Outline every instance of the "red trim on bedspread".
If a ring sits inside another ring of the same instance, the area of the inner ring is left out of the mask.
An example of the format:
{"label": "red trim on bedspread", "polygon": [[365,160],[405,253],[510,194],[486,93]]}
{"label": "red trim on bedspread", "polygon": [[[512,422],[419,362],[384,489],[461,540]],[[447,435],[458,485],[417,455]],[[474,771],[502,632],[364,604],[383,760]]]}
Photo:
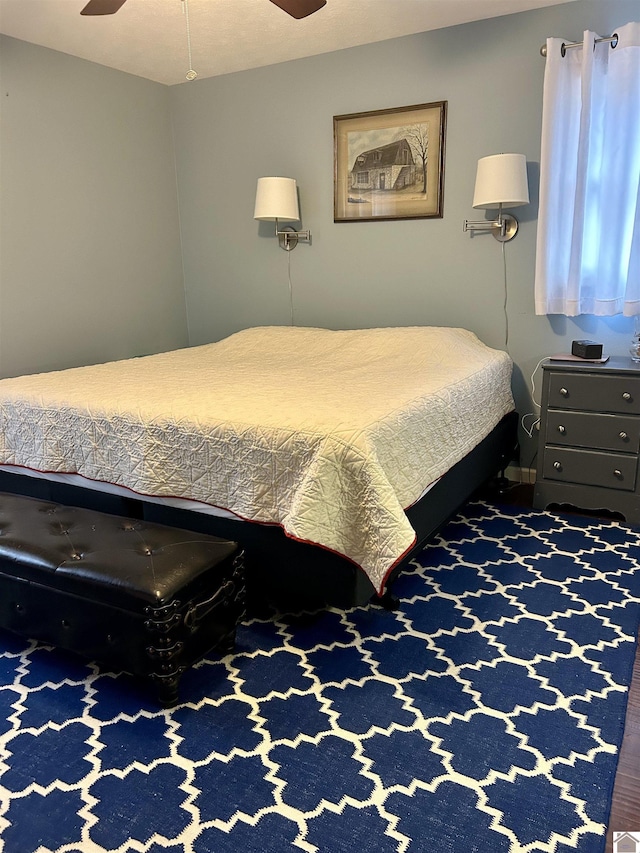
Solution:
{"label": "red trim on bedspread", "polygon": [[[320,548],[341,558],[349,562],[365,574],[365,575],[370,582],[371,580],[360,564],[348,556],[329,547],[311,540],[303,539],[290,534],[278,523],[274,523],[281,527],[285,536],[289,539]],[[376,594],[379,598],[383,596],[386,583],[391,573],[403,560],[416,544],[417,536],[415,536],[412,542],[407,548],[394,562],[386,571],[381,584],[380,588],[376,590]],[[251,521],[249,518],[245,521]]]}

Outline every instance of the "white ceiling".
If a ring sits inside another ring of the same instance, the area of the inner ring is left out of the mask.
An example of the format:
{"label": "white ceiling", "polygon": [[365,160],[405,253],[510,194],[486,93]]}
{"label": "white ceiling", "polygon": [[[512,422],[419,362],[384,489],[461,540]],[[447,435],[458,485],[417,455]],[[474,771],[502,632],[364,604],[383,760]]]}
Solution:
{"label": "white ceiling", "polygon": [[[187,0],[191,39],[192,64],[200,79],[416,33],[561,3],[568,0],[329,0],[324,8],[303,20],[295,20],[267,0]],[[185,0],[128,0],[115,15],[95,17],[81,16],[80,12],[88,0],[0,0],[0,33],[169,85],[185,82],[189,70]]]}

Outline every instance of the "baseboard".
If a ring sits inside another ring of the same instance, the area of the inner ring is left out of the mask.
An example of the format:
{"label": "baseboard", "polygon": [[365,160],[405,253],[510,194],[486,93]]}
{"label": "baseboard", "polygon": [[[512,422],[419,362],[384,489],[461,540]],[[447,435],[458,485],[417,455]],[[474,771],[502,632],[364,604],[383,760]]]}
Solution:
{"label": "baseboard", "polygon": [[505,475],[510,481],[518,483],[531,485],[535,483],[536,477],[536,469],[532,468],[526,468],[514,465],[509,465],[505,471]]}

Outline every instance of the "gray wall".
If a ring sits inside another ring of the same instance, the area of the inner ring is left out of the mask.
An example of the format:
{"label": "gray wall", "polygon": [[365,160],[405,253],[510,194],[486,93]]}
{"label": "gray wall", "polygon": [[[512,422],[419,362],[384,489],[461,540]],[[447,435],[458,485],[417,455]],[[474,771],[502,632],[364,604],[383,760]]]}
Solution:
{"label": "gray wall", "polygon": [[[590,337],[604,342],[609,353],[626,354],[632,329],[630,319],[535,317],[533,299],[542,95],[544,61],[538,51],[549,35],[580,41],[586,27],[606,35],[625,22],[640,18],[639,0],[579,0],[573,3],[412,36],[171,88],[171,104],[175,130],[184,260],[191,343],[197,344],[254,324],[289,323],[288,266],[290,260],[296,324],[337,328],[421,324],[466,326],[492,347],[506,347],[504,268],[501,245],[489,234],[463,234],[462,220],[483,218],[471,205],[478,157],[510,151],[526,154],[529,165],[531,205],[513,210],[520,222],[520,234],[505,247],[509,349],[516,363],[515,387],[519,412],[531,412],[529,376],[543,355],[568,350],[572,339]],[[333,223],[333,115],[448,100],[444,208],[443,219],[388,222]],[[265,175],[295,176],[300,187],[302,227],[312,230],[313,245],[300,244],[288,257],[271,235],[271,223],[256,223],[252,217],[257,177]],[[529,464],[536,448],[525,440],[523,465]]]}
{"label": "gray wall", "polygon": [[186,318],[178,219],[174,155],[167,87],[3,36],[0,46],[1,97],[0,178],[0,373],[5,376],[107,360],[187,345]]}

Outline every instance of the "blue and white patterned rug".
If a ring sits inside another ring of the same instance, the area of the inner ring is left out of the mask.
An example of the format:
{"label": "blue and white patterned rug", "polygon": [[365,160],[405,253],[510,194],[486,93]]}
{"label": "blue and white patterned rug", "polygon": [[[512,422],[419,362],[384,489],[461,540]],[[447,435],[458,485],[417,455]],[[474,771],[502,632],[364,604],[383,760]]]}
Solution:
{"label": "blue and white patterned rug", "polygon": [[374,607],[248,622],[240,626],[235,656],[204,661],[183,677],[181,706],[160,712],[149,695],[126,676],[107,673],[60,652],[0,634],[0,849],[5,853],[97,853],[103,851],[158,853],[283,853],[290,851],[393,853],[544,851],[602,853],[640,615],[640,534],[616,523],[478,504],[469,505],[395,585],[402,604],[396,613]]}

